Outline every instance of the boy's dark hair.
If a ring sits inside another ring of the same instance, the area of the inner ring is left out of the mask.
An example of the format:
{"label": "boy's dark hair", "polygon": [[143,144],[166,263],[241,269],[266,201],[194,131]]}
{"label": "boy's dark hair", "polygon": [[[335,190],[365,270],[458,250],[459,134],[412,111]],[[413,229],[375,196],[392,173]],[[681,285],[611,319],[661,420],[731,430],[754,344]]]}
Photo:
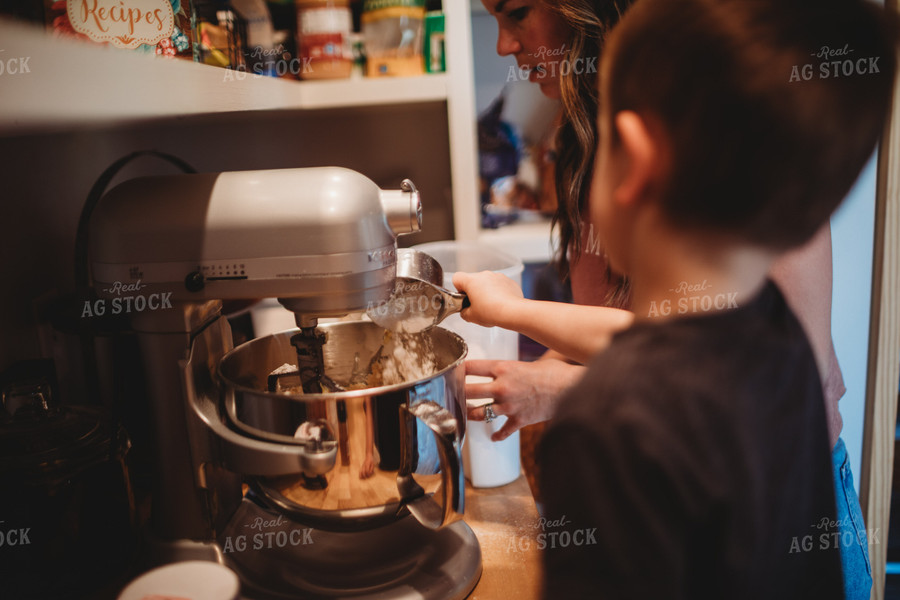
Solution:
{"label": "boy's dark hair", "polygon": [[896,60],[896,16],[864,0],[638,0],[613,33],[605,51],[601,101],[610,117],[623,110],[632,110],[661,125],[672,152],[662,203],[665,214],[675,225],[730,233],[756,245],[781,250],[805,242],[823,225],[851,187],[879,139],[892,94]]}

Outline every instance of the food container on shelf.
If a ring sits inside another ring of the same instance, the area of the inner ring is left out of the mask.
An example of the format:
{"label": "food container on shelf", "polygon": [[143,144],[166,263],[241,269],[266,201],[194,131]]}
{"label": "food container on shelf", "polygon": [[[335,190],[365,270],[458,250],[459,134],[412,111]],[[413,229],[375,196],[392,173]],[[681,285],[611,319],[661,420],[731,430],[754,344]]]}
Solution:
{"label": "food container on shelf", "polygon": [[425,24],[425,38],[424,42],[425,70],[429,73],[438,73],[446,71],[445,41],[445,18],[442,11],[431,11],[426,13]]}
{"label": "food container on shelf", "polygon": [[367,59],[367,76],[372,77],[395,76],[412,76],[424,74],[425,70],[423,48],[425,13],[425,0],[365,0],[361,21]]}
{"label": "food container on shelf", "polygon": [[246,46],[248,38],[246,20],[230,7],[224,7],[216,0],[194,0],[193,5],[195,12],[195,37],[197,41],[195,48],[196,53],[195,60],[200,63],[235,70],[248,70],[245,58],[248,53]]}
{"label": "food container on shelf", "polygon": [[[469,421],[468,432],[463,448],[464,471],[474,487],[494,487],[504,485],[517,479],[521,470],[518,431],[501,442],[492,442],[491,435],[500,429],[507,420],[501,414],[490,423]],[[444,273],[444,286],[449,290],[456,291],[452,284],[452,277],[456,271],[470,272],[495,271],[507,276],[520,285],[524,266],[521,260],[488,245],[471,242],[443,241],[418,245],[413,248],[429,254],[440,263]],[[464,321],[458,313],[444,319],[441,326],[457,333],[465,340],[468,347],[467,360],[480,359],[518,360],[518,333],[496,327],[488,328]],[[484,404],[490,400],[467,398],[470,405]],[[486,379],[469,375],[466,382],[477,382]]]}
{"label": "food container on shelf", "polygon": [[353,66],[353,54],[349,39],[352,32],[352,16],[348,0],[296,0],[298,25],[297,30],[298,55],[303,64],[299,74],[304,79],[335,79],[350,78]]}

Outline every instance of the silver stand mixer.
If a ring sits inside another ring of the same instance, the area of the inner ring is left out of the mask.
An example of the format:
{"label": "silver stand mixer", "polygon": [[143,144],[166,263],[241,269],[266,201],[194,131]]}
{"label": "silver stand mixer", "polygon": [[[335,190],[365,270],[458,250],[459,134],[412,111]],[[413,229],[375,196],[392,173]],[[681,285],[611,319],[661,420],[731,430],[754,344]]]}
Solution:
{"label": "silver stand mixer", "polygon": [[[416,188],[406,179],[399,190],[382,190],[361,174],[339,167],[181,175],[132,179],[107,192],[94,212],[90,224],[91,271],[98,304],[128,312],[138,337],[149,388],[151,429],[155,441],[152,513],[146,536],[151,564],[200,559],[224,563],[240,574],[244,596],[263,598],[465,598],[481,576],[481,553],[473,532],[462,520],[464,487],[459,450],[465,428],[464,368],[465,343],[437,327],[426,343],[439,351],[435,374],[407,385],[355,390],[346,387],[360,364],[373,364],[380,357],[383,331],[372,323],[338,323],[317,327],[319,319],[364,310],[391,298],[396,275],[396,237],[421,229],[421,206]],[[230,326],[222,314],[222,300],[274,297],[295,314],[298,329],[253,341],[233,350]],[[303,393],[284,393],[266,387],[267,377],[283,362],[295,364]],[[376,458],[370,473],[355,475],[362,456]]]}

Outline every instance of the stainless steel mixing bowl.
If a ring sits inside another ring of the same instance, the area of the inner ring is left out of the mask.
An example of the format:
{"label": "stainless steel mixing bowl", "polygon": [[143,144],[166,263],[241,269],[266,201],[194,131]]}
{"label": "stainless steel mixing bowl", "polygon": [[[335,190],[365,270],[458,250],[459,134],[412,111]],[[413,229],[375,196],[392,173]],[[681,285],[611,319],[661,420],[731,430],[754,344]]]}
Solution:
{"label": "stainless steel mixing bowl", "polygon": [[[411,513],[427,527],[437,528],[457,520],[463,511],[463,475],[459,451],[465,430],[464,358],[467,350],[463,339],[450,331],[436,327],[411,338],[416,349],[434,351],[434,368],[426,376],[396,384],[317,394],[269,392],[270,375],[282,365],[296,365],[296,351],[289,341],[296,329],[250,341],[228,352],[219,363],[218,374],[222,386],[224,409],[230,427],[245,436],[292,447],[303,446],[300,472],[293,476],[252,479],[251,487],[274,507],[298,521],[323,529],[342,531],[360,530],[384,525]],[[361,378],[384,356],[385,330],[372,322],[331,323],[320,327],[327,339],[323,347],[325,373],[338,390],[363,385]]]}

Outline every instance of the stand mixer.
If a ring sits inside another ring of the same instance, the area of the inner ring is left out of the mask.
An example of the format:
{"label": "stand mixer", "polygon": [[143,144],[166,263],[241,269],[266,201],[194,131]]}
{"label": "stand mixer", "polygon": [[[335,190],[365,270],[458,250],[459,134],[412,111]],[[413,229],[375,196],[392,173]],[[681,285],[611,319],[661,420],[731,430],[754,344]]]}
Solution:
{"label": "stand mixer", "polygon": [[[250,597],[464,598],[481,576],[480,549],[472,531],[459,518],[463,508],[463,478],[458,453],[465,427],[462,360],[466,344],[446,330],[428,343],[447,347],[434,375],[408,386],[348,392],[321,385],[328,369],[341,370],[329,348],[361,348],[360,336],[381,335],[371,323],[341,323],[317,327],[320,318],[341,316],[388,301],[394,289],[398,237],[421,229],[421,205],[416,187],[406,179],[399,190],[382,190],[361,174],[343,168],[311,168],[165,176],[128,180],[105,194],[89,224],[92,281],[100,302],[122,303],[128,294],[132,325],[139,341],[149,388],[151,430],[155,441],[151,521],[146,536],[151,564],[200,559],[220,562],[237,570]],[[294,313],[298,330],[247,343],[232,352],[231,328],[221,312],[222,300],[273,297]],[[349,467],[356,437],[348,412],[366,416],[368,448],[378,456],[377,476],[397,488],[387,500],[361,501],[350,496],[331,506],[322,498],[339,493],[339,470]],[[259,384],[286,355],[295,359],[304,396],[279,394]],[[270,540],[291,540],[256,552],[234,552],[234,542],[256,524],[266,524]],[[301,499],[285,499],[272,482],[296,477]],[[396,451],[391,448],[392,427],[401,437]],[[299,423],[307,434],[291,436]],[[253,491],[245,496],[241,485],[247,481]],[[427,467],[429,451],[437,458]]]}

